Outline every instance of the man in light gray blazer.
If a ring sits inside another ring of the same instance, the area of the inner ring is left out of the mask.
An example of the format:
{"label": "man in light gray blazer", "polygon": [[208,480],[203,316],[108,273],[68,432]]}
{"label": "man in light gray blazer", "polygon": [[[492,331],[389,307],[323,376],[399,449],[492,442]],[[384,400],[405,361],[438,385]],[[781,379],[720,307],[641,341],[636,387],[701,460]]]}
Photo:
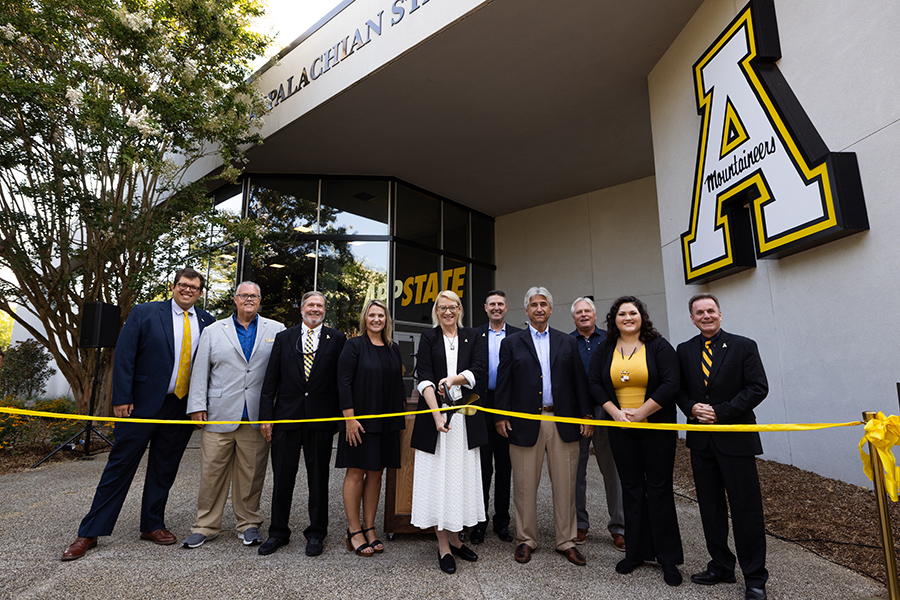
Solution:
{"label": "man in light gray blazer", "polygon": [[[242,282],[234,294],[235,314],[208,326],[201,336],[192,371],[187,410],[193,420],[206,421],[258,421],[260,392],[276,334],[286,329],[282,323],[258,316],[261,299],[260,287],[252,282]],[[233,508],[237,522],[238,537],[249,547],[263,542],[258,529],[262,523],[259,507],[268,459],[269,444],[259,430],[259,425],[246,424],[204,425],[201,437],[201,479],[198,502],[198,515],[191,534],[181,544],[186,548],[197,548],[220,533],[224,507],[230,488]]]}

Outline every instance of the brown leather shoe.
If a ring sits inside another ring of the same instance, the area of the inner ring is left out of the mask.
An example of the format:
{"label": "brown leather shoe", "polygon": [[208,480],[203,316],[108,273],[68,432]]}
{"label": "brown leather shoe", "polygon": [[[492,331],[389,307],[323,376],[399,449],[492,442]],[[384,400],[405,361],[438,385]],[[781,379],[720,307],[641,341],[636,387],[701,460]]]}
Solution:
{"label": "brown leather shoe", "polygon": [[148,540],[160,545],[170,545],[175,544],[177,540],[176,536],[166,529],[159,529],[149,533],[141,532],[140,535],[140,539],[144,540]]}
{"label": "brown leather shoe", "polygon": [[583,529],[579,528],[577,531],[577,535],[575,541],[576,544],[581,545],[586,543],[586,539],[588,534],[588,529]]}
{"label": "brown leather shoe", "polygon": [[520,543],[517,547],[515,551],[515,560],[519,563],[523,564],[529,562],[533,553],[533,549],[529,545],[525,543]]}
{"label": "brown leather shoe", "polygon": [[624,552],[626,551],[625,539],[623,535],[614,532],[611,536],[613,540],[615,548],[619,551]]}
{"label": "brown leather shoe", "polygon": [[73,543],[69,545],[62,555],[61,560],[66,561],[78,559],[84,555],[88,550],[97,546],[97,537],[77,537]]}
{"label": "brown leather shoe", "polygon": [[565,555],[569,562],[578,566],[586,566],[586,559],[582,554],[577,548],[573,546],[565,550],[555,550],[559,553]]}

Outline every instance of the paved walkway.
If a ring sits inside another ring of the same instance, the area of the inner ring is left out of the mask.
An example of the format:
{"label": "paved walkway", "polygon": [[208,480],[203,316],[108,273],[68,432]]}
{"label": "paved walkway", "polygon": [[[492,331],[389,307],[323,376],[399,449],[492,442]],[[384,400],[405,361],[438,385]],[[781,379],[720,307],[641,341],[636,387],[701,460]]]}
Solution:
{"label": "paved walkway", "polygon": [[[665,585],[658,565],[647,565],[624,577],[612,568],[621,557],[601,527],[595,527],[582,549],[588,561],[587,567],[575,567],[552,550],[552,505],[546,472],[539,493],[539,504],[545,508],[538,523],[541,547],[527,566],[513,561],[513,543],[503,543],[493,536],[475,548],[480,557],[476,564],[460,562],[456,575],[446,576],[437,568],[436,541],[428,535],[397,535],[380,557],[360,558],[346,550],[341,534],[346,528],[340,493],[342,471],[334,471],[331,480],[331,529],[323,556],[306,558],[302,531],[306,523],[305,473],[299,474],[292,523],[295,533],[292,543],[270,556],[260,557],[254,548],[243,547],[234,532],[234,518],[227,505],[223,534],[196,550],[185,550],[178,546],[161,547],[138,539],[138,513],[143,472],[139,473],[113,535],[100,539],[98,547],[76,562],[60,562],[60,554],[76,535],[77,525],[88,508],[106,458],[105,452],[94,461],[71,461],[0,477],[0,598],[45,600],[91,598],[217,600],[221,598],[314,599],[534,599],[668,599],[743,600],[741,577],[736,584],[701,587],[687,581],[688,574],[705,569],[706,559],[697,504],[676,497],[686,561],[681,569],[687,582],[675,589]],[[854,599],[885,594],[881,584],[822,559],[794,545],[769,538],[769,598],[789,600]],[[169,500],[167,526],[181,539],[186,536],[195,517],[199,463],[199,434],[194,434]],[[600,507],[605,505],[599,471],[590,463],[588,506],[597,525],[603,520]],[[263,516],[270,515],[271,472],[263,496]]]}

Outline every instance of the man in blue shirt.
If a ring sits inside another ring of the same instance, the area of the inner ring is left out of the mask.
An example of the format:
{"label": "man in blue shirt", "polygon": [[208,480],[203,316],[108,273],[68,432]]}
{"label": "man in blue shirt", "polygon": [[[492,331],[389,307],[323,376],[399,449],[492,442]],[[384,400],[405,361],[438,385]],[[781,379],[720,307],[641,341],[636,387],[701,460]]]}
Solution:
{"label": "man in blue shirt", "polygon": [[[284,324],[258,316],[261,300],[260,287],[252,281],[239,284],[233,299],[236,309],[234,314],[206,328],[202,334],[193,367],[187,409],[193,420],[210,421],[259,421],[259,400],[264,377],[276,334],[284,330]],[[221,529],[224,507],[231,488],[231,501],[237,523],[238,536],[246,547],[262,543],[259,528],[262,523],[260,512],[260,499],[268,462],[269,444],[261,433],[259,424],[204,425],[201,437],[201,474],[197,519],[192,528],[192,532],[181,544],[186,548],[196,548],[217,536]]]}
{"label": "man in blue shirt", "polygon": [[[623,502],[621,484],[610,448],[607,427],[599,426],[594,429],[593,437],[583,438],[580,442],[580,453],[576,478],[577,544],[584,544],[589,530],[589,518],[586,506],[586,472],[589,459],[591,441],[593,440],[595,457],[604,480],[609,517],[608,528],[616,548],[620,551],[625,551]],[[606,336],[606,331],[595,326],[597,317],[593,300],[588,297],[579,297],[572,303],[571,312],[576,328],[571,334],[576,340],[586,374],[589,374],[590,362],[594,352]],[[601,407],[596,407],[595,411],[597,419],[603,419],[606,415]]]}

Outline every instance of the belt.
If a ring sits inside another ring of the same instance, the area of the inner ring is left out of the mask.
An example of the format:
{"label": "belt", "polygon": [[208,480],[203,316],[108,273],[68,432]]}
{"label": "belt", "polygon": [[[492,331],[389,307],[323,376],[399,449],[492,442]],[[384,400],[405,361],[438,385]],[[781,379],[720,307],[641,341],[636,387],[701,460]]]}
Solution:
{"label": "belt", "polygon": [[541,409],[543,413],[544,412],[550,413],[554,412],[554,407],[551,403],[551,405],[542,405]]}

